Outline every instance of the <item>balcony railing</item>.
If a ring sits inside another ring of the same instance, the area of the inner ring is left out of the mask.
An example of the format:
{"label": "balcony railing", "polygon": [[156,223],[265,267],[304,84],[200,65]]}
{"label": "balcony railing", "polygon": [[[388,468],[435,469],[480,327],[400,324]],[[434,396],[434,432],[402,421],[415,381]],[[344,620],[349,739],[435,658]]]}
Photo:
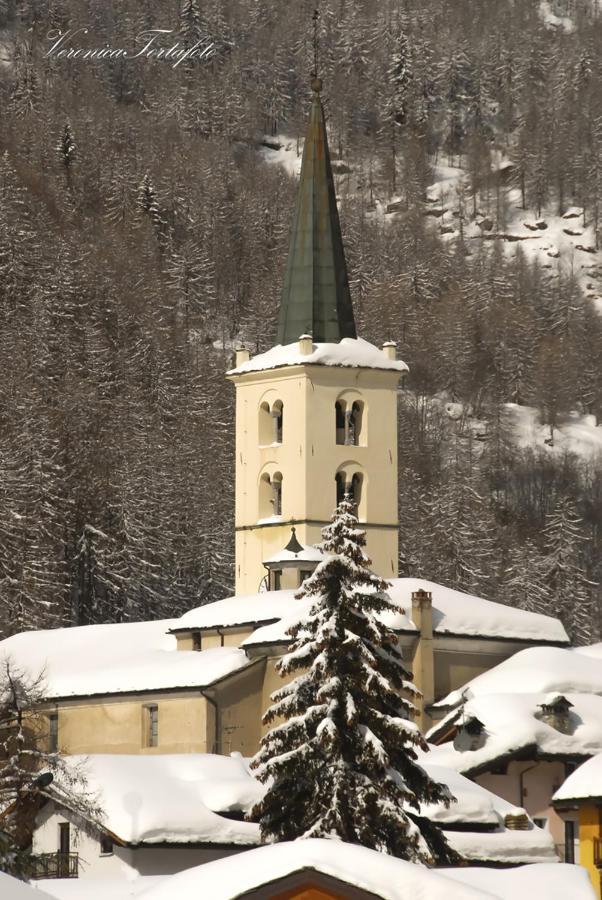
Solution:
{"label": "balcony railing", "polygon": [[78,878],[78,853],[68,853],[56,852],[36,855],[31,857],[32,869],[30,878],[37,879],[68,878]]}

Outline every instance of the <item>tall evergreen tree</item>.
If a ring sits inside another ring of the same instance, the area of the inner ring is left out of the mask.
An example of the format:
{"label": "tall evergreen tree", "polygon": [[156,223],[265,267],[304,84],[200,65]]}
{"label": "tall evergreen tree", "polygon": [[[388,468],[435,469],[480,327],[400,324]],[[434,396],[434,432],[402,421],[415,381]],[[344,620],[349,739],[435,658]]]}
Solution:
{"label": "tall evergreen tree", "polygon": [[547,589],[551,611],[561,619],[572,640],[579,644],[585,644],[597,639],[594,590],[598,586],[586,577],[583,553],[585,539],[583,523],[577,512],[574,502],[569,497],[562,497],[548,517],[544,531],[545,541],[545,557],[543,563],[544,583]]}
{"label": "tall evergreen tree", "polygon": [[274,693],[263,723],[285,720],[267,733],[252,764],[260,780],[268,783],[267,793],[250,814],[259,819],[263,840],[268,842],[309,837],[337,838],[417,862],[447,861],[454,856],[438,829],[420,817],[420,804],[450,801],[448,789],[432,780],[417,763],[417,750],[427,748],[412,718],[414,707],[409,698],[417,694],[402,663],[395,633],[383,621],[383,615],[397,611],[385,593],[388,584],[371,572],[364,552],[365,534],[360,529],[349,497],[340,502],[330,525],[323,529],[322,549],[326,557],[296,595],[313,599],[308,616],[288,630],[293,641],[288,653],[276,665],[281,676],[299,673],[291,682]]}

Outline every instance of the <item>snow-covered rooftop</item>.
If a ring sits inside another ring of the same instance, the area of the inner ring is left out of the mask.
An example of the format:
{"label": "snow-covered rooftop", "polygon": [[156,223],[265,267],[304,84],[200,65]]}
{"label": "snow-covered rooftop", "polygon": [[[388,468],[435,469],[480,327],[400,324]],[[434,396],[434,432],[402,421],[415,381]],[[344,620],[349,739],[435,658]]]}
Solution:
{"label": "snow-covered rooftop", "polygon": [[448,633],[454,635],[510,638],[541,642],[568,643],[568,637],[560,621],[554,618],[522,610],[494,602],[419,578],[398,578],[391,580],[389,594],[394,603],[405,610],[411,610],[411,594],[421,589],[431,592],[433,605],[433,628],[436,634],[441,635]]}
{"label": "snow-covered rooftop", "polygon": [[307,839],[269,845],[247,851],[238,858],[238,865],[231,857],[192,868],[167,878],[139,896],[144,900],[197,900],[201,894],[215,900],[232,900],[298,872],[317,872],[386,900],[417,900],[422,897],[431,900],[512,900],[524,896],[544,897],[548,900],[593,900],[593,894],[586,870],[576,866],[562,866],[554,864],[530,865],[508,871],[482,868],[430,869],[358,846],[333,840]]}
{"label": "snow-covered rooftop", "polygon": [[3,900],[52,900],[52,895],[41,890],[35,888],[0,871],[0,897]]}
{"label": "snow-covered rooftop", "polygon": [[[437,636],[452,635],[512,639],[520,641],[568,643],[568,638],[561,623],[556,619],[499,604],[418,578],[397,578],[390,581],[389,596],[399,610],[393,614],[387,614],[384,618],[391,627],[401,632],[415,632],[416,628],[409,615],[412,593],[421,589],[431,592],[433,603],[433,627]],[[200,629],[252,624],[260,626],[270,623],[269,633],[262,627],[243,643],[244,647],[269,641],[280,642],[286,641],[286,630],[291,623],[302,618],[309,608],[308,601],[295,599],[295,590],[282,590],[229,598],[189,611],[176,622],[175,629]]]}
{"label": "snow-covered rooftop", "polygon": [[441,707],[457,706],[463,700],[490,694],[572,692],[598,694],[602,695],[602,657],[561,647],[531,647],[519,652],[469,681],[462,687],[453,691],[435,705]]}
{"label": "snow-covered rooftop", "polygon": [[375,369],[395,371],[402,373],[408,371],[406,364],[400,360],[389,359],[381,349],[360,338],[344,338],[338,343],[314,343],[311,354],[302,354],[298,342],[286,345],[278,345],[229,371],[227,375],[237,375],[295,365],[317,365]]}
{"label": "snow-covered rooftop", "polygon": [[243,650],[235,648],[218,648],[202,651],[178,651],[175,637],[166,633],[178,621],[169,619],[151,622],[97,625],[41,631],[23,632],[0,642],[0,660],[11,659],[16,666],[35,677],[43,670],[47,694],[48,698],[113,694],[186,687],[204,687],[250,664]]}
{"label": "snow-covered rooftop", "polygon": [[586,656],[596,658],[602,661],[602,641],[591,645],[581,646],[573,648],[573,652],[577,653],[577,654]]}
{"label": "snow-covered rooftop", "polygon": [[75,756],[66,758],[75,766],[83,765],[90,791],[97,795],[99,805],[103,812],[102,825],[123,841],[130,844],[151,843],[211,843],[245,845],[259,844],[259,829],[255,824],[223,817],[219,813],[246,812],[263,793],[263,788],[249,773],[242,757],[191,753],[146,755],[95,754],[85,757]]}
{"label": "snow-covered rooftop", "polygon": [[570,693],[564,694],[573,706],[569,712],[570,733],[565,734],[541,719],[541,705],[550,699],[547,693],[517,693],[493,693],[481,694],[467,701],[462,709],[454,710],[427,734],[427,739],[432,739],[436,734],[443,736],[447,728],[460,724],[471,717],[476,717],[484,725],[483,744],[475,749],[456,749],[452,741],[433,747],[429,757],[430,763],[455,769],[466,774],[476,773],[501,759],[516,756],[526,748],[532,748],[533,753],[547,757],[569,757],[588,756],[602,751],[602,696],[590,694]]}
{"label": "snow-covered rooftop", "polygon": [[[250,773],[245,760],[236,753],[229,757],[209,754],[125,755],[94,755],[68,757],[73,766],[83,765],[91,792],[97,795],[98,803],[104,814],[102,824],[126,843],[216,843],[248,846],[261,843],[257,825],[222,817],[219,813],[244,813],[262,796],[265,789]],[[445,829],[461,825],[467,830],[445,832],[450,844],[469,860],[524,864],[555,859],[554,845],[549,834],[530,823],[529,830],[511,833],[504,825],[504,816],[517,811],[512,805],[452,769],[432,764],[431,753],[421,755],[420,763],[435,780],[448,786],[454,799],[448,809],[443,804],[424,806],[420,812]],[[488,828],[486,835],[479,829]]]}
{"label": "snow-covered rooftop", "polygon": [[553,796],[553,801],[558,801],[563,803],[573,801],[581,801],[594,798],[599,801],[602,797],[602,751],[579,766],[563,783]]}
{"label": "snow-covered rooftop", "polygon": [[299,562],[312,562],[320,563],[324,558],[324,554],[317,547],[302,545],[302,550],[296,553],[285,548],[281,550],[264,560],[264,564],[276,563]]}
{"label": "snow-covered rooftop", "polygon": [[[554,862],[557,858],[553,840],[550,833],[539,828],[529,819],[529,827],[524,830],[510,830],[504,824],[505,815],[524,814],[524,810],[516,807],[450,768],[436,763],[436,754],[431,752],[419,755],[419,763],[435,781],[447,785],[454,799],[447,808],[442,804],[421,806],[421,813],[444,829],[447,842],[462,856],[469,861],[505,864],[521,864]],[[462,830],[447,830],[458,826],[462,826]]]}

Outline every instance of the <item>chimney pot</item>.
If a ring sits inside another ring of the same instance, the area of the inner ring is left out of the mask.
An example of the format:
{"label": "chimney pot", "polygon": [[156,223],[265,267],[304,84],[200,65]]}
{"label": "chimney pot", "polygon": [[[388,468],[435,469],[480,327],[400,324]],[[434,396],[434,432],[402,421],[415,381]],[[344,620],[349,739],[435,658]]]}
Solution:
{"label": "chimney pot", "polygon": [[383,343],[382,348],[383,352],[387,359],[394,360],[396,359],[396,350],[397,346],[396,342],[392,341],[387,341]]}
{"label": "chimney pot", "polygon": [[301,355],[310,355],[313,351],[313,340],[311,335],[304,334],[299,337],[299,351]]}
{"label": "chimney pot", "polygon": [[420,589],[412,593],[412,606],[420,608],[432,607],[432,594],[422,589]]}
{"label": "chimney pot", "polygon": [[236,367],[238,367],[245,363],[249,361],[250,357],[250,352],[248,348],[243,346],[236,349],[236,357],[235,361],[236,363]]}

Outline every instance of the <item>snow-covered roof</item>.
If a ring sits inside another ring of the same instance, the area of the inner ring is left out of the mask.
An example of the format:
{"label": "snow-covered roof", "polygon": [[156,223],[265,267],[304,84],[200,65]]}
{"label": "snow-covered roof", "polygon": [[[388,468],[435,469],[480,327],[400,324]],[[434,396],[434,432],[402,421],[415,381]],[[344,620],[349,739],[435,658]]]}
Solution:
{"label": "snow-covered roof", "polygon": [[525,896],[544,897],[548,900],[593,900],[592,888],[586,870],[578,866],[562,866],[555,864],[529,865],[506,871],[493,868],[464,867],[455,869],[430,869],[355,845],[326,839],[306,839],[269,845],[244,852],[238,858],[238,863],[230,857],[198,866],[168,877],[140,895],[142,900],[197,900],[201,894],[215,900],[232,900],[299,872],[317,872],[386,900],[417,900],[424,897],[430,900],[512,900]]}
{"label": "snow-covered roof", "polygon": [[324,558],[324,554],[317,548],[312,546],[302,545],[302,551],[295,553],[285,548],[281,550],[264,560],[264,564],[276,563],[299,562],[303,562],[320,563]]}
{"label": "snow-covered roof", "polygon": [[35,677],[43,670],[45,678],[46,694],[49,698],[102,695],[190,687],[204,687],[250,664],[244,652],[236,648],[218,648],[202,651],[178,651],[175,637],[166,633],[177,621],[169,619],[151,622],[97,625],[41,631],[23,632],[0,642],[0,661],[9,658],[20,668]]}
{"label": "snow-covered roof", "polygon": [[[104,814],[102,825],[126,843],[212,843],[242,845],[260,844],[259,831],[256,825],[225,818],[219,813],[244,813],[262,796],[265,789],[250,773],[245,760],[237,753],[229,757],[208,754],[124,755],[94,754],[87,757],[68,757],[73,766],[83,765],[90,791],[98,797],[98,803]],[[452,769],[433,764],[430,753],[421,755],[419,762],[433,779],[448,786],[454,799],[448,809],[442,804],[423,806],[421,813],[445,829],[462,825],[466,831],[445,831],[450,844],[469,860],[524,864],[555,859],[554,845],[549,834],[535,827],[531,821],[529,830],[511,833],[504,825],[504,816],[517,811],[512,805]],[[487,836],[477,829],[488,829]]]}
{"label": "snow-covered roof", "polygon": [[[410,617],[412,593],[421,589],[432,592],[433,604],[433,625],[436,636],[455,635],[469,637],[502,638],[520,641],[568,643],[568,638],[561,623],[556,619],[499,604],[418,578],[398,578],[390,580],[388,594],[399,611],[383,616],[389,626],[400,632],[416,632],[416,627]],[[281,590],[223,599],[187,612],[176,622],[175,629],[200,629],[253,624],[261,627],[242,646],[265,643],[268,639],[278,642],[287,642],[286,631],[292,622],[301,619],[309,608],[306,600],[296,600],[294,590]],[[270,623],[270,632],[266,632],[262,625]],[[280,626],[271,627],[273,622],[280,622]]]}
{"label": "snow-covered roof", "polygon": [[602,697],[597,695],[569,693],[564,696],[573,704],[568,714],[571,733],[565,734],[539,718],[542,704],[549,698],[549,694],[516,692],[512,693],[491,693],[479,695],[468,700],[462,709],[453,710],[426,735],[429,740],[438,734],[442,736],[449,727],[460,724],[466,718],[474,716],[484,724],[483,744],[472,751],[456,749],[451,741],[432,748],[429,758],[432,763],[455,769],[466,774],[473,774],[486,768],[499,760],[519,755],[526,747],[539,756],[566,758],[592,755],[602,751]]}
{"label": "snow-covered roof", "polygon": [[599,801],[602,797],[602,751],[582,764],[572,773],[568,777],[554,795],[552,800],[564,803],[568,801],[581,801],[594,798]]}
{"label": "snow-covered roof", "polygon": [[291,615],[300,605],[300,601],[295,599],[296,590],[279,590],[277,591],[265,591],[249,595],[232,596],[188,611],[172,624],[172,630],[205,629],[261,624],[278,620]]}
{"label": "snow-covered roof", "polygon": [[146,755],[93,754],[86,757],[74,756],[66,759],[75,766],[83,765],[90,791],[97,795],[99,807],[103,810],[102,825],[124,842],[129,844],[184,843],[210,843],[244,845],[259,844],[259,826],[218,815],[222,813],[246,812],[263,793],[263,788],[249,773],[241,755],[226,756],[190,753]]}
{"label": "snow-covered roof", "polygon": [[0,871],[0,897],[4,900],[52,900],[51,894],[33,887],[5,873]]}
{"label": "snow-covered roof", "polygon": [[131,900],[138,897],[153,886],[160,884],[166,880],[166,876],[136,876],[135,871],[129,871],[126,877],[97,878],[59,879],[42,879],[37,883],[47,894],[36,893],[30,900],[41,900],[49,896],[56,900],[116,900]]}
{"label": "snow-covered roof", "polygon": [[472,867],[446,869],[444,874],[451,879],[476,889],[484,900],[492,895],[500,900],[520,900],[520,898],[544,898],[548,900],[596,900],[587,870],[579,865],[549,864],[529,865],[511,869],[499,869]]}
{"label": "snow-covered roof", "polygon": [[238,860],[223,859],[190,869],[171,877],[142,895],[145,900],[198,900],[200,893],[214,900],[230,900],[295,873],[309,870],[334,878],[343,883],[372,893],[384,900],[408,900],[428,896],[429,900],[480,900],[482,894],[446,879],[444,874],[355,845],[327,839],[306,839],[269,845],[245,852]]}
{"label": "snow-covered roof", "polygon": [[299,341],[286,345],[278,345],[229,371],[227,375],[237,375],[295,365],[317,365],[375,369],[395,371],[402,373],[408,371],[406,364],[400,360],[389,359],[381,349],[360,338],[344,338],[338,343],[313,343],[313,352],[305,355],[300,352]]}
{"label": "snow-covered roof", "polygon": [[591,645],[581,646],[573,648],[573,652],[582,655],[595,658],[602,660],[602,641]]}
{"label": "snow-covered roof", "polygon": [[462,700],[491,694],[573,692],[596,694],[602,695],[602,658],[561,647],[533,647],[522,650],[453,691],[434,706],[451,707],[458,705]]}
{"label": "snow-covered roof", "polygon": [[568,637],[560,621],[551,617],[530,612],[483,599],[421,578],[399,578],[391,580],[389,594],[394,603],[407,610],[411,610],[411,594],[422,589],[432,593],[433,611],[433,629],[437,635],[451,634],[455,635],[509,638],[541,642],[568,643]]}
{"label": "snow-covered roof", "polygon": [[[454,799],[447,808],[442,804],[423,805],[420,813],[441,826],[449,845],[470,862],[482,862],[504,864],[523,864],[553,862],[557,857],[551,833],[538,828],[529,818],[529,827],[524,830],[511,830],[504,825],[506,815],[526,814],[523,808],[519,809],[451,768],[433,762],[434,753],[419,754],[419,763],[435,781],[447,785]],[[447,830],[458,826],[462,826],[462,830]]]}

